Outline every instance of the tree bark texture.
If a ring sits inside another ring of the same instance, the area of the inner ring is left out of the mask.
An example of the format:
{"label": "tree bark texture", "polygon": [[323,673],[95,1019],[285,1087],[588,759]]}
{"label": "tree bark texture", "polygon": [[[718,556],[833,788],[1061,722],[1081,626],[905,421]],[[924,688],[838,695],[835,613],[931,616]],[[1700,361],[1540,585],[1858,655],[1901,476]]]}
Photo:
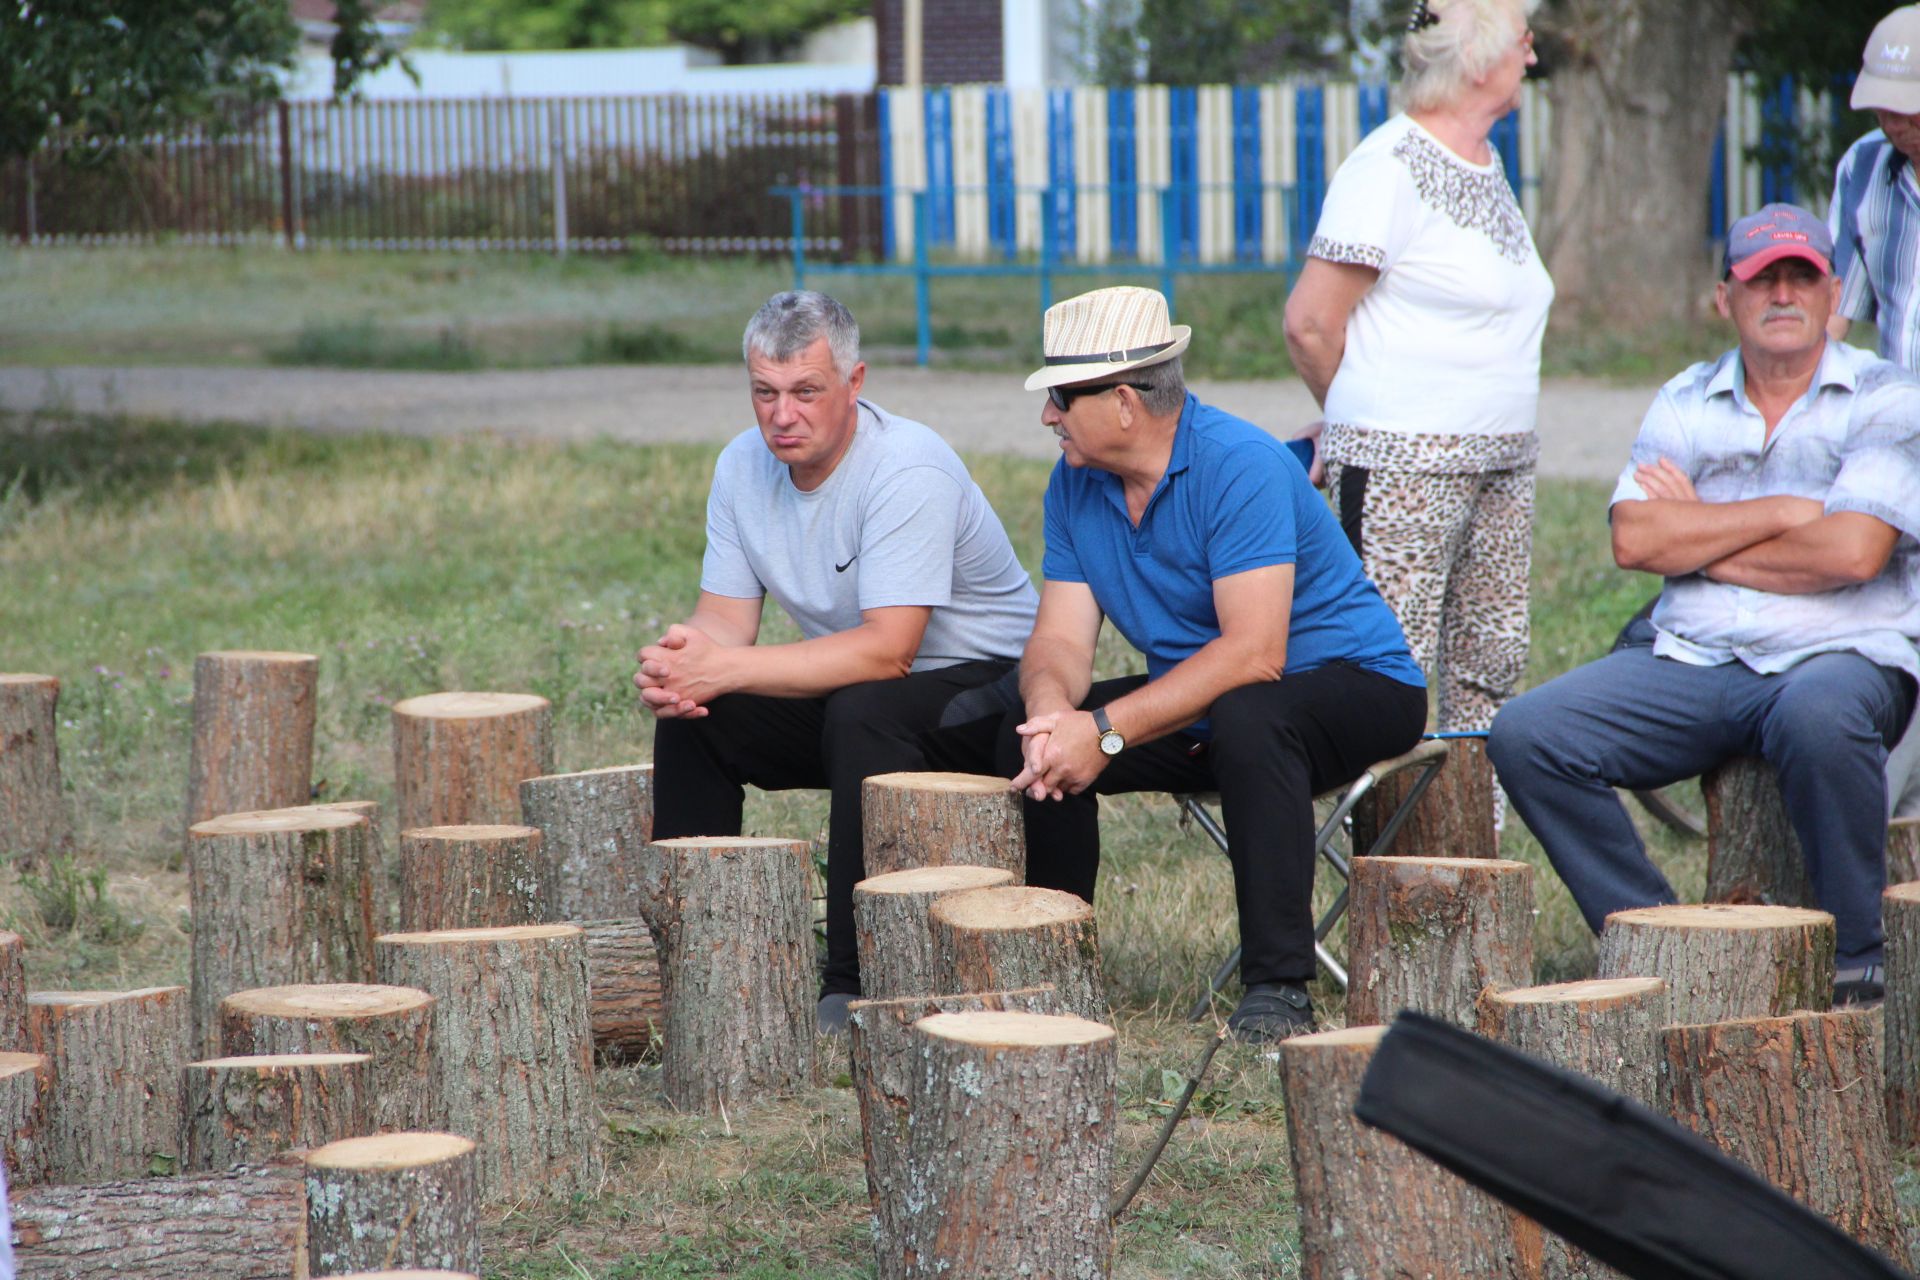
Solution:
{"label": "tree bark texture", "polygon": [[1080,1018],[1015,1012],[938,1013],[913,1024],[912,1128],[902,1198],[906,1238],[900,1242],[905,1276],[980,1279],[1027,1275],[1100,1280],[1109,1274],[1113,1233],[1108,1211],[1117,1123],[1116,1042],[1112,1028]]}
{"label": "tree bark texture", "polygon": [[1668,985],[1673,1023],[1705,1023],[1737,1018],[1778,1016],[1802,1009],[1823,1010],[1831,1004],[1834,964],[1834,921],[1827,913],[1792,907],[1705,904],[1664,906],[1616,912],[1608,918],[1598,942],[1598,977],[1652,976],[1662,978]]}
{"label": "tree bark texture", "polygon": [[1063,1012],[1101,1023],[1110,1017],[1093,906],[1070,892],[1021,886],[965,890],[941,897],[929,907],[928,917],[936,964],[936,989],[942,993],[989,992],[1052,984]]}
{"label": "tree bark texture", "polygon": [[429,1085],[433,1078],[431,1050],[433,996],[417,989],[369,984],[326,984],[273,987],[235,993],[220,1004],[221,1050],[228,1056],[280,1054],[367,1054],[371,1059],[370,1122],[375,1129],[416,1130],[430,1122]]}
{"label": "tree bark texture", "polygon": [[1798,838],[1791,825],[1773,766],[1758,757],[1737,757],[1707,772],[1701,778],[1708,818],[1708,865],[1705,901],[1805,907],[1816,906]]}
{"label": "tree bark texture", "polygon": [[509,928],[389,934],[375,940],[381,972],[388,984],[413,987],[435,996],[431,1094],[439,1103],[431,1123],[478,1142],[481,1197],[488,1204],[529,1195],[568,1194],[595,1186],[602,1162],[596,1139],[599,1121],[592,1091],[592,1052],[583,933],[573,925],[533,925]]}
{"label": "tree bark texture", "polygon": [[[1494,776],[1483,738],[1449,740],[1447,761],[1415,805],[1387,852],[1426,857],[1497,858],[1499,845],[1494,826]],[[1357,802],[1352,812],[1352,849],[1360,855],[1368,851],[1423,771],[1415,767],[1386,777]]]}
{"label": "tree bark texture", "polygon": [[1014,873],[1003,868],[975,866],[927,866],[870,877],[853,886],[853,905],[863,993],[872,999],[931,994],[939,990],[928,911],[934,900],[953,892],[1014,884]]}
{"label": "tree bark texture", "polygon": [[387,844],[383,837],[380,824],[380,805],[374,800],[343,800],[322,803],[312,807],[360,815],[368,820],[372,851],[372,864],[378,873],[372,890],[376,931],[383,931],[390,922],[390,915],[397,900],[398,874],[397,860],[389,858]]}
{"label": "tree bark texture", "polygon": [[666,1030],[661,1079],[668,1099],[678,1108],[711,1111],[816,1084],[814,956],[809,891],[810,847],[806,841],[706,836],[650,843],[642,908],[657,941],[665,996]]}
{"label": "tree bark texture", "polygon": [[860,1107],[866,1170],[873,1213],[872,1224],[876,1270],[879,1280],[902,1280],[908,1273],[903,1249],[909,1225],[907,1168],[912,1083],[920,1062],[910,1029],[917,1022],[936,1013],[991,1012],[1058,1014],[1054,989],[1049,985],[1017,991],[856,1001],[850,1009],[849,1026],[853,1083]]}
{"label": "tree bark texture", "polygon": [[372,1058],[365,1054],[289,1054],[217,1058],[191,1064],[186,1068],[185,1168],[194,1172],[210,1172],[258,1162],[286,1151],[307,1148],[371,1132]]}
{"label": "tree bark texture", "polygon": [[278,1163],[268,1168],[249,1167],[213,1174],[128,1180],[88,1186],[46,1186],[27,1190],[12,1199],[13,1237],[19,1280],[283,1280],[299,1275],[305,1211],[302,1181],[296,1166]]}
{"label": "tree bark texture", "polygon": [[46,1182],[49,1172],[49,1154],[46,1142],[46,1114],[53,1084],[51,1064],[44,1054],[0,1051],[0,1157],[4,1157],[7,1184],[12,1190]]}
{"label": "tree bark texture", "polygon": [[520,786],[522,821],[541,830],[554,893],[555,919],[574,922],[633,916],[637,910],[643,875],[643,854],[652,832],[652,765],[607,768],[525,779]]}
{"label": "tree bark texture", "polygon": [[318,658],[312,654],[266,651],[218,651],[199,654],[195,661],[191,749],[186,808],[187,827],[226,814],[303,806],[311,801],[313,748],[317,710]]}
{"label": "tree bark texture", "polygon": [[1489,858],[1362,857],[1353,860],[1349,925],[1350,965],[1347,1017],[1350,1026],[1389,1022],[1402,1009],[1413,1008],[1472,1030],[1478,1023],[1478,1002],[1485,989],[1525,986],[1532,982],[1532,868],[1523,863]]}
{"label": "tree bark texture", "polygon": [[1890,1140],[1903,1148],[1920,1144],[1920,883],[1909,882],[1888,887],[1882,899],[1885,940],[1884,1062],[1886,1111]]}
{"label": "tree bark texture", "polygon": [[400,926],[403,931],[422,932],[446,929],[494,928],[554,921],[552,870],[544,855],[542,833],[535,827],[516,825],[453,825],[406,830],[401,833]]}
{"label": "tree bark texture", "polygon": [[190,897],[193,923],[192,956],[193,1043],[200,1054],[219,1053],[218,1002],[232,992],[288,983],[365,982],[372,976],[375,917],[373,890],[379,874],[369,822],[356,814],[308,806],[284,810],[230,814],[196,824],[189,832]]}
{"label": "tree bark texture", "polygon": [[393,707],[398,830],[437,826],[517,823],[521,820],[519,785],[524,779],[552,774],[551,707],[545,698],[527,694],[483,692],[447,692],[406,699]]}
{"label": "tree bark texture", "polygon": [[0,1051],[24,1050],[28,1043],[27,1018],[27,989],[24,968],[24,940],[16,933],[0,929]]}
{"label": "tree bark texture", "polygon": [[382,1272],[393,1267],[478,1273],[482,1264],[476,1143],[450,1133],[412,1132],[342,1140],[308,1152],[305,1157],[307,1205],[307,1261],[313,1277]]}
{"label": "tree bark texture", "polygon": [[592,1032],[596,1052],[610,1062],[636,1062],[653,1056],[665,1029],[663,986],[657,951],[651,930],[642,919],[587,920],[581,926],[585,932]]}
{"label": "tree bark texture", "polygon": [[1529,1274],[1516,1254],[1506,1208],[1394,1138],[1361,1123],[1352,1113],[1362,1078],[1386,1027],[1363,1026],[1291,1038],[1280,1045],[1281,1071],[1289,1143],[1294,1170],[1303,1280],[1343,1280],[1347,1277],[1493,1277],[1518,1279]]}
{"label": "tree bark texture", "polygon": [[178,1165],[183,1114],[183,1069],[189,1058],[190,1017],[187,988],[175,986],[124,991],[38,991],[29,996],[30,1050],[47,1055],[55,1081],[48,1108],[47,1139],[50,1178],[57,1182],[95,1182],[171,1171]]}
{"label": "tree bark texture", "polygon": [[1682,1125],[1710,1141],[1866,1245],[1892,1257],[1905,1256],[1882,1101],[1872,1086],[1883,1077],[1873,1010],[1849,1009],[1669,1027],[1664,1030],[1661,1078],[1667,1109]]}
{"label": "tree bark texture", "polygon": [[56,732],[60,682],[54,676],[31,673],[0,673],[0,861],[34,864],[65,851],[71,846],[71,817],[62,788]]}
{"label": "tree bark texture", "polygon": [[1886,859],[1886,884],[1893,885],[1920,881],[1920,818],[1895,818],[1889,823]]}
{"label": "tree bark texture", "polygon": [[960,865],[999,867],[1011,871],[1017,884],[1024,879],[1026,855],[1019,797],[1008,789],[1003,778],[958,773],[910,772],[876,775],[865,780],[862,791],[863,859],[867,877],[918,867]]}

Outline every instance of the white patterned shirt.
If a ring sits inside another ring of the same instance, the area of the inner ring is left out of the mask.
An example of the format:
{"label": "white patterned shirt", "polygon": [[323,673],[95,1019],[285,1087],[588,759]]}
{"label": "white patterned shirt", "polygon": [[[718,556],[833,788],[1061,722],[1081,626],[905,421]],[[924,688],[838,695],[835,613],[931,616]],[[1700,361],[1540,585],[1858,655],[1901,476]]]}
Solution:
{"label": "white patterned shirt", "polygon": [[1828,222],[1835,244],[1834,271],[1843,281],[1838,313],[1851,321],[1872,321],[1878,325],[1878,354],[1910,370],[1920,370],[1920,272],[1920,188],[1912,164],[1888,142],[1882,130],[1871,131],[1851,146],[1839,162]]}

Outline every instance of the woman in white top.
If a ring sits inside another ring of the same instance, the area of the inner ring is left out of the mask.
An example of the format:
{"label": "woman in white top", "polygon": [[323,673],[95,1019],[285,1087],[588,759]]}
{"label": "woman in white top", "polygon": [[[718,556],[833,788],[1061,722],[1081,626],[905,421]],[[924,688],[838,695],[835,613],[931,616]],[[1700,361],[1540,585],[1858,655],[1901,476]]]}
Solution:
{"label": "woman in white top", "polygon": [[1483,730],[1517,686],[1525,666],[1540,344],[1554,290],[1488,135],[1494,124],[1516,107],[1526,68],[1534,62],[1527,0],[1418,0],[1403,51],[1405,111],[1371,133],[1337,171],[1286,311],[1284,332],[1295,365],[1324,410],[1323,454],[1336,508],[1370,575],[1400,619],[1416,658],[1436,676],[1440,730]]}

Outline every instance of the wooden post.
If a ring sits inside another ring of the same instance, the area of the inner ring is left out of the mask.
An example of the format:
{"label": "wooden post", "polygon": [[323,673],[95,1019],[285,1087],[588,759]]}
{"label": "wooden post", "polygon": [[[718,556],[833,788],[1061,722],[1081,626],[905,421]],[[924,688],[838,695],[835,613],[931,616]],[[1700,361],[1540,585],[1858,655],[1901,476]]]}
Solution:
{"label": "wooden post", "polygon": [[643,853],[652,831],[652,764],[606,768],[525,779],[520,785],[521,820],[543,832],[545,857],[552,871],[555,919],[574,922],[632,916],[636,912],[643,874]]}
{"label": "wooden post", "polygon": [[417,988],[434,996],[431,1096],[440,1104],[431,1123],[479,1142],[479,1186],[484,1203],[587,1190],[597,1184],[601,1167],[592,1084],[592,1052],[583,932],[573,925],[532,925],[507,928],[388,934],[375,940],[380,972],[386,983]]}
{"label": "wooden post", "polygon": [[1660,1075],[1666,1106],[1675,1119],[1822,1215],[1862,1243],[1892,1257],[1904,1257],[1905,1246],[1893,1181],[1882,1097],[1870,1085],[1883,1077],[1874,1010],[1849,1009],[1666,1027]]}
{"label": "wooden post", "polygon": [[666,1096],[678,1108],[713,1111],[815,1084],[815,953],[810,914],[810,845],[804,841],[725,837],[660,840],[649,845],[642,908],[658,942],[667,1020],[662,1076]]}
{"label": "wooden post", "polygon": [[[1494,774],[1481,737],[1449,740],[1447,761],[1410,812],[1391,848],[1415,857],[1497,858],[1500,844],[1494,826]],[[1352,810],[1352,848],[1361,855],[1367,852],[1423,771],[1417,767],[1383,778]]]}
{"label": "wooden post", "polygon": [[367,1054],[371,1059],[371,1125],[382,1130],[418,1129],[428,1123],[433,996],[417,989],[367,984],[283,985],[238,992],[220,1002],[219,1015],[221,1050],[228,1056],[283,1054]]}
{"label": "wooden post", "polygon": [[27,1018],[27,991],[23,960],[25,948],[22,938],[16,933],[0,929],[0,1051],[24,1050],[28,1043]]}
{"label": "wooden post", "polygon": [[183,1112],[183,1068],[188,1060],[189,1010],[186,988],[175,986],[124,991],[42,991],[28,996],[31,1051],[48,1056],[55,1084],[49,1100],[47,1132],[50,1178],[60,1182],[85,1182],[171,1171],[178,1163]]}
{"label": "wooden post", "polygon": [[1705,1023],[1735,1018],[1783,1015],[1801,1009],[1825,1009],[1831,1004],[1834,966],[1834,921],[1827,913],[1799,908],[1754,905],[1706,904],[1653,907],[1617,912],[1608,917],[1598,944],[1597,977],[1655,976],[1667,981],[1675,1023]]}
{"label": "wooden post", "polygon": [[1354,860],[1349,924],[1350,974],[1347,1009],[1349,1026],[1389,1022],[1403,1008],[1413,1008],[1472,1030],[1478,1023],[1478,1001],[1484,990],[1532,984],[1532,868],[1525,863],[1489,858],[1368,857]]}
{"label": "wooden post", "polygon": [[311,801],[313,745],[317,710],[318,658],[313,654],[272,651],[214,651],[199,654],[195,662],[191,752],[186,805],[187,827],[222,815],[306,805]]}
{"label": "wooden post", "polygon": [[1294,1037],[1280,1043],[1281,1072],[1289,1143],[1295,1178],[1303,1277],[1521,1277],[1527,1273],[1518,1264],[1505,1208],[1396,1139],[1363,1124],[1352,1114],[1363,1076],[1386,1027],[1371,1025]]}
{"label": "wooden post", "polygon": [[1883,894],[1882,902],[1885,939],[1884,1064],[1885,1072],[1884,1089],[1890,1141],[1905,1148],[1920,1144],[1920,881],[1892,885]]}
{"label": "wooden post", "polygon": [[313,1276],[355,1274],[377,1268],[440,1268],[477,1274],[481,1265],[476,1145],[471,1139],[445,1133],[414,1132],[346,1139],[309,1151],[305,1156],[308,1213],[306,1261]]}
{"label": "wooden post", "polygon": [[514,823],[520,820],[519,784],[525,779],[552,773],[551,708],[547,699],[529,694],[483,692],[447,692],[406,699],[393,707],[397,823],[400,830],[444,825]]}
{"label": "wooden post", "polygon": [[537,828],[517,825],[450,825],[405,830],[400,834],[400,928],[414,933],[457,928],[491,928],[553,921],[551,868],[542,852],[542,834]]}
{"label": "wooden post", "polygon": [[284,1054],[218,1058],[190,1064],[186,1069],[186,1168],[190,1171],[216,1171],[259,1161],[287,1150],[312,1147],[371,1130],[372,1058],[365,1054]]}
{"label": "wooden post", "polygon": [[1715,903],[1756,904],[1798,907],[1816,907],[1797,836],[1791,824],[1773,765],[1758,757],[1737,757],[1707,772],[1701,778],[1708,820],[1708,865],[1705,901]]}
{"label": "wooden post", "polygon": [[927,913],[932,903],[942,896],[963,890],[1011,885],[1015,879],[1013,872],[992,866],[924,866],[871,877],[853,886],[853,903],[862,990],[871,999],[933,994],[938,988],[932,938]]}
{"label": "wooden post", "polygon": [[9,1188],[19,1189],[46,1181],[49,1173],[49,1154],[46,1142],[46,1115],[53,1083],[51,1065],[45,1054],[0,1052],[0,1157],[4,1157],[5,1171]]}
{"label": "wooden post", "polygon": [[634,1062],[654,1056],[665,1027],[663,983],[655,943],[649,926],[642,919],[612,919],[581,922],[586,938],[590,1009],[595,1050],[605,1061]]}
{"label": "wooden post", "polygon": [[51,675],[28,673],[0,673],[0,860],[31,865],[68,850],[71,844],[71,819],[62,787],[57,744],[57,705],[61,682]]}
{"label": "wooden post", "polygon": [[1013,886],[959,891],[936,900],[927,911],[936,962],[936,988],[943,993],[1003,991],[1049,983],[1054,984],[1062,1010],[1093,1021],[1104,1021],[1108,1014],[1093,907],[1075,894],[1057,890]]}
{"label": "wooden post", "polygon": [[912,1051],[917,1059],[909,1105],[913,1120],[905,1179],[921,1209],[905,1216],[907,1235],[901,1249],[908,1277],[1105,1276],[1110,1263],[1113,1231],[1106,1204],[1111,1191],[1116,1120],[1116,1043],[1113,1028],[1076,1017],[1010,1012],[937,1013],[913,1024]]}
{"label": "wooden post", "polygon": [[1889,824],[1886,857],[1886,883],[1892,885],[1920,881],[1920,818],[1895,818]]}
{"label": "wooden post", "polygon": [[912,1081],[920,1066],[910,1030],[915,1023],[934,1014],[984,1011],[1053,1014],[1059,1010],[1050,984],[1018,991],[855,1001],[850,1008],[849,1023],[852,1075],[860,1107],[866,1170],[871,1202],[875,1266],[879,1280],[902,1280],[909,1273],[904,1247],[911,1215],[907,1171]]}
{"label": "wooden post", "polygon": [[1026,856],[1020,803],[1003,778],[943,772],[907,772],[871,776],[862,785],[862,812],[865,874],[870,877],[923,866],[972,865],[1005,868],[1018,882],[1024,878]]}

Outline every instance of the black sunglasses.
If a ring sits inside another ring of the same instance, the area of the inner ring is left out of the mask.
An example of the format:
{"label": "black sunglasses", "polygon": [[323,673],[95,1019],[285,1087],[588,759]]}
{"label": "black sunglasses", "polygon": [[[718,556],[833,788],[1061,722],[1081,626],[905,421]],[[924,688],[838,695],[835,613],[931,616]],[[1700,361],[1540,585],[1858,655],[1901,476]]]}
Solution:
{"label": "black sunglasses", "polygon": [[1082,386],[1051,386],[1047,388],[1048,397],[1055,408],[1062,413],[1067,412],[1074,401],[1083,396],[1098,394],[1124,386],[1143,392],[1152,389],[1149,385],[1129,382],[1108,383]]}

